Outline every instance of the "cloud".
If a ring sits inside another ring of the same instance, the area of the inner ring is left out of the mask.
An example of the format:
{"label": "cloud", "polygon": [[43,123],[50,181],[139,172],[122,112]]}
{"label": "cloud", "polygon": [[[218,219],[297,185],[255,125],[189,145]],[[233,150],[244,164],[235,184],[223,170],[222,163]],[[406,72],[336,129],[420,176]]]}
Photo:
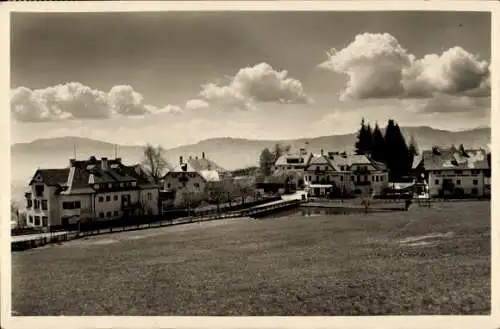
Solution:
{"label": "cloud", "polygon": [[234,77],[227,77],[229,81],[226,85],[222,85],[214,83],[210,83],[203,85],[199,97],[211,105],[217,107],[232,108],[248,110],[253,109],[256,103],[274,103],[301,104],[310,102],[312,100],[305,94],[301,81],[288,77],[288,71],[276,71],[268,63],[261,63],[251,67],[241,68]]}
{"label": "cloud", "polygon": [[490,68],[487,62],[459,47],[453,47],[440,54],[429,54],[420,59],[418,59],[399,44],[398,40],[388,33],[378,34],[365,33],[356,36],[354,41],[341,50],[332,49],[328,54],[328,60],[318,66],[348,76],[347,86],[341,95],[341,99],[393,98],[398,97],[406,98],[425,97],[432,97],[435,93],[454,94],[474,96],[486,96],[490,94]]}
{"label": "cloud", "polygon": [[407,111],[415,113],[445,113],[482,112],[491,109],[491,97],[481,97],[459,96],[436,93],[433,98],[408,100],[404,103]]}
{"label": "cloud", "polygon": [[128,85],[120,85],[112,87],[108,93],[91,88],[78,82],[70,82],[68,83],[34,90],[24,87],[19,87],[11,91],[11,111],[13,116],[17,121],[26,122],[38,122],[77,119],[91,119],[108,118],[112,116],[140,116],[149,114],[168,113],[180,113],[182,109],[174,105],[170,105],[160,108],[145,103],[143,96]]}
{"label": "cloud", "polygon": [[188,100],[185,105],[185,109],[188,110],[192,110],[205,109],[209,107],[210,106],[206,101],[198,99],[191,99],[193,100]]}

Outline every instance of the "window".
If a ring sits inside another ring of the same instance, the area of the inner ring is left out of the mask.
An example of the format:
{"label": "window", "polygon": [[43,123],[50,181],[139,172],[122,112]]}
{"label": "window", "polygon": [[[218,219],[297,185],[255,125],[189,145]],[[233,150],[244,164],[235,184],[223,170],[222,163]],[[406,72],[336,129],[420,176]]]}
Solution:
{"label": "window", "polygon": [[109,212],[106,212],[106,217],[111,217],[112,216],[112,212],[111,211],[107,211]]}
{"label": "window", "polygon": [[114,195],[113,198],[114,201],[117,201],[118,199],[118,195]]}
{"label": "window", "polygon": [[111,196],[109,195],[106,196],[106,200],[107,202],[111,201]]}
{"label": "window", "polygon": [[475,169],[476,170],[472,170],[471,173],[473,175],[478,175],[479,174],[479,170]]}
{"label": "window", "polygon": [[327,171],[328,170],[328,166],[325,166],[324,170]]}
{"label": "window", "polygon": [[376,180],[377,183],[379,180],[379,176],[375,176]]}
{"label": "window", "polygon": [[473,180],[473,185],[478,185],[478,180]]}
{"label": "window", "polygon": [[74,201],[74,208],[76,209],[80,209],[81,207],[81,202],[79,201]]}
{"label": "window", "polygon": [[40,218],[39,216],[35,216],[35,220],[34,225],[36,226],[40,226]]}
{"label": "window", "polygon": [[95,184],[94,187],[95,189],[99,189],[99,184]]}
{"label": "window", "polygon": [[435,185],[439,185],[439,180],[436,179],[435,181]]}
{"label": "window", "polygon": [[461,180],[459,179],[457,179],[456,183],[457,185],[461,185]]}
{"label": "window", "polygon": [[63,209],[80,209],[81,207],[81,202],[79,201],[70,201],[68,202],[63,202]]}
{"label": "window", "polygon": [[435,172],[436,175],[440,175],[441,173],[441,171],[435,171]]}
{"label": "window", "polygon": [[372,182],[375,181],[375,176],[372,176]]}
{"label": "window", "polygon": [[30,215],[28,219],[28,221],[31,225],[33,222],[33,216]]}
{"label": "window", "polygon": [[44,185],[36,185],[35,188],[35,194],[38,198],[39,197],[43,196],[44,189]]}
{"label": "window", "polygon": [[103,196],[99,196],[98,200],[99,202],[103,202],[104,200]]}
{"label": "window", "polygon": [[30,208],[32,207],[33,203],[31,199],[28,199],[27,202],[27,207]]}
{"label": "window", "polygon": [[42,210],[46,210],[48,209],[48,205],[47,200],[42,200]]}
{"label": "window", "polygon": [[472,196],[473,195],[477,195],[479,191],[478,190],[477,188],[472,188],[471,191]]}
{"label": "window", "polygon": [[47,216],[43,216],[42,219],[42,226],[46,227],[47,225],[48,227],[48,218]]}
{"label": "window", "polygon": [[455,170],[455,172],[454,170],[455,174],[462,174],[462,170]]}
{"label": "window", "polygon": [[351,180],[354,181],[355,181],[355,176],[351,176]]}
{"label": "window", "polygon": [[113,186],[112,182],[111,184],[110,182],[108,185],[108,189],[109,187],[111,189]]}
{"label": "window", "polygon": [[36,199],[34,201],[34,209],[39,209],[40,207],[40,201]]}
{"label": "window", "polygon": [[327,182],[330,182],[330,176],[327,176],[326,179]]}
{"label": "window", "polygon": [[[152,193],[150,192],[148,192],[148,200],[152,200]],[[199,188],[199,183],[198,186]]]}
{"label": "window", "polygon": [[368,177],[366,174],[364,177],[364,181],[367,182],[368,181]]}
{"label": "window", "polygon": [[380,176],[380,181],[384,181],[384,176]]}
{"label": "window", "polygon": [[113,214],[115,217],[119,215],[118,212],[119,211],[114,211]]}
{"label": "window", "polygon": [[171,188],[171,183],[168,183],[167,186],[167,188]]}
{"label": "window", "polygon": [[104,217],[104,213],[102,212],[100,212],[99,215],[100,218],[103,218]]}
{"label": "window", "polygon": [[340,180],[342,183],[343,179],[343,176],[340,176]]}
{"label": "window", "polygon": [[120,187],[124,187],[124,183],[122,181],[120,184]]}
{"label": "window", "polygon": [[136,186],[136,182],[134,180],[132,183],[132,186]]}

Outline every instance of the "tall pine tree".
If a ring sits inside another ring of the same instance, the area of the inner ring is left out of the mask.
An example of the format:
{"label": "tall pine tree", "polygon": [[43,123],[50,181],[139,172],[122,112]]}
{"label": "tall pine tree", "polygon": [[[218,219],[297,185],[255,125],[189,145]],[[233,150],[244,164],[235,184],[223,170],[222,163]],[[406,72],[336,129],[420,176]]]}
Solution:
{"label": "tall pine tree", "polygon": [[357,136],[357,140],[355,144],[355,151],[357,155],[371,153],[372,145],[372,131],[370,125],[366,125],[365,122],[364,117],[361,122],[361,126],[358,132]]}
{"label": "tall pine tree", "polygon": [[394,120],[390,119],[386,128],[385,137],[386,162],[390,172],[390,180],[397,181],[410,172],[411,164],[409,161],[409,150],[404,137],[399,127]]}
{"label": "tall pine tree", "polygon": [[373,160],[386,163],[385,146],[385,140],[383,135],[377,123],[376,122],[373,132],[372,137],[371,156]]}

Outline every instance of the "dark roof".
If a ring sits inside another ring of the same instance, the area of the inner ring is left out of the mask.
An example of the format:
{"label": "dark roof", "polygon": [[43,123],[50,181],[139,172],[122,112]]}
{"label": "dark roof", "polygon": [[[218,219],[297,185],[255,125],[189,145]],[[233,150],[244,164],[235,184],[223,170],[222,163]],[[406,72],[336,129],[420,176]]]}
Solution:
{"label": "dark roof", "polygon": [[65,185],[67,183],[69,171],[69,167],[64,169],[38,169],[30,182],[30,186],[32,183],[34,178],[40,175],[41,179],[45,184],[53,186],[61,185]]}
{"label": "dark roof", "polygon": [[441,149],[433,151],[424,151],[422,155],[423,165],[426,170],[438,170],[457,169],[461,170],[466,169],[489,169],[486,151],[482,149],[472,150],[465,150],[465,154],[456,148],[451,148],[447,149]]}

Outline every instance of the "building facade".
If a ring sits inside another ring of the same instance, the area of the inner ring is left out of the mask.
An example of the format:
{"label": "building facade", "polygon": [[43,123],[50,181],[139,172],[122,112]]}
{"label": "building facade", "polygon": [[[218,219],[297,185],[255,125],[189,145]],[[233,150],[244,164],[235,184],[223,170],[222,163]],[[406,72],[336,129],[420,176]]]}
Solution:
{"label": "building facade", "polygon": [[159,211],[159,185],[155,184],[145,169],[141,165],[129,166],[123,165],[120,158],[114,159],[101,158],[100,160],[92,156],[87,160],[79,161],[71,159],[67,168],[57,169],[38,169],[29,184],[30,191],[25,194],[26,201],[27,225],[33,227],[42,227],[64,225],[81,221],[107,220],[140,215],[157,215]]}
{"label": "building facade", "polygon": [[163,191],[166,196],[162,201],[163,207],[166,208],[174,206],[180,206],[184,202],[186,198],[195,198],[197,199],[205,197],[205,193],[209,185],[219,183],[230,178],[229,172],[224,169],[205,157],[203,152],[201,158],[194,157],[185,158],[181,156],[177,165],[163,177]]}
{"label": "building facade", "polygon": [[305,179],[311,196],[325,197],[330,191],[334,190],[336,194],[345,195],[357,194],[368,195],[376,195],[381,194],[384,188],[388,186],[388,174],[387,170],[383,164],[375,162],[365,155],[349,155],[345,153],[333,152],[326,154],[322,151],[320,155],[311,155],[305,167]]}
{"label": "building facade", "polygon": [[429,195],[432,197],[455,195],[453,196],[473,196],[477,197],[490,195],[491,191],[491,170],[489,165],[486,151],[482,149],[476,149],[466,150],[453,147],[448,149],[440,149],[436,147],[429,151],[424,151],[421,156],[413,163],[413,169],[416,174],[418,179],[423,180],[428,187]]}

